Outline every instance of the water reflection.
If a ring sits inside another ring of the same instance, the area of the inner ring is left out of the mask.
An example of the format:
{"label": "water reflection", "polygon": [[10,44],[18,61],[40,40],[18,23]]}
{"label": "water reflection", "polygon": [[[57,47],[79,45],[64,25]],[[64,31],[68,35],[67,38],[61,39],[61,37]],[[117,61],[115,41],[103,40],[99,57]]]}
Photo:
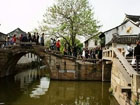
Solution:
{"label": "water reflection", "polygon": [[45,74],[46,74],[46,70],[43,68],[41,69],[33,69],[25,71],[16,75],[15,76],[15,81],[20,81],[20,88],[24,88],[29,84],[41,77]]}
{"label": "water reflection", "polygon": [[33,69],[35,70],[28,70],[17,75],[13,78],[13,77],[10,78],[0,79],[0,103],[4,104],[5,105],[118,105],[115,99],[110,96],[108,90],[110,86],[110,83],[95,82],[91,81],[92,82],[86,81],[51,81],[51,83],[49,78],[45,76],[46,74],[46,70],[41,69],[43,70]]}
{"label": "water reflection", "polygon": [[50,82],[50,79],[47,77],[42,77],[40,80],[40,85],[37,85],[37,89],[36,87],[35,90],[34,89],[30,95],[30,97],[35,98],[39,98],[40,95],[44,95],[46,91],[48,91],[49,86]]}

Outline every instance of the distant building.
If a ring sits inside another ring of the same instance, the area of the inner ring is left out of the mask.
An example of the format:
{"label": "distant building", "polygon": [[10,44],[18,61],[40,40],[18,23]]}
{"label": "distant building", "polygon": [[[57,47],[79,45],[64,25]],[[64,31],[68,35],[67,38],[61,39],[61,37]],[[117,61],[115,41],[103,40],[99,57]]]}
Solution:
{"label": "distant building", "polygon": [[0,45],[1,47],[4,43],[5,45],[6,34],[0,32]]}
{"label": "distant building", "polygon": [[[37,56],[33,54],[29,53],[27,54],[21,58],[18,62],[18,64],[31,63],[29,62],[36,61],[37,60]],[[20,38],[21,34],[23,35],[27,35],[26,32],[25,32],[19,28],[16,29],[6,35],[9,35],[11,37],[15,35],[16,35],[17,39],[16,43],[17,42],[19,42],[19,36]]]}
{"label": "distant building", "polygon": [[85,48],[86,48],[90,49],[95,48],[100,46],[100,39],[98,37],[99,34],[89,37],[86,41],[85,39],[84,45],[85,43]]}
{"label": "distant building", "polygon": [[20,37],[21,33],[22,35],[26,35],[26,32],[25,32],[19,28],[16,29],[7,34],[8,35],[11,37],[15,35],[15,33],[17,37]]}
{"label": "distant building", "polygon": [[112,43],[117,43],[117,47],[123,47],[127,45],[128,44],[135,44],[137,39],[138,41],[140,38],[139,36],[140,32],[140,16],[130,15],[128,15],[126,14],[124,21],[119,25],[113,28],[106,31],[99,35],[100,38],[103,45],[104,44],[105,46],[109,46],[108,47],[112,45]]}

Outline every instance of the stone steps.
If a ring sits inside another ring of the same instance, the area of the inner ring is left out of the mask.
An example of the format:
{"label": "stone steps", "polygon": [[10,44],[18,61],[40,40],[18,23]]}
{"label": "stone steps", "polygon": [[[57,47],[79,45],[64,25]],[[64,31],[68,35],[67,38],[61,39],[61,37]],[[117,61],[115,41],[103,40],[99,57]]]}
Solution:
{"label": "stone steps", "polygon": [[[126,57],[126,58],[129,63],[134,69],[136,72],[136,64],[133,65],[131,64],[133,57]],[[139,66],[139,70],[140,72],[140,68]],[[140,67],[140,64],[139,65]]]}

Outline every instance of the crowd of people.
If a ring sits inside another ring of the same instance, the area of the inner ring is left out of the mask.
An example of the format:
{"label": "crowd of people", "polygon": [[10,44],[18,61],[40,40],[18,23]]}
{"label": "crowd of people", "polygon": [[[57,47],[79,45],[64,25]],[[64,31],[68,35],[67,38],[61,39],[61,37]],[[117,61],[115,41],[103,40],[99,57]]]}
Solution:
{"label": "crowd of people", "polygon": [[[78,58],[81,58],[85,60],[88,59],[102,59],[102,48],[100,47],[96,47],[92,49],[85,48],[81,49],[81,48],[77,46],[73,46],[75,47],[69,45],[65,43],[64,45],[63,43],[63,54],[66,56],[70,56]],[[51,50],[55,50],[60,51],[61,44],[59,39],[57,42],[55,39],[51,38],[50,43],[50,48]]]}
{"label": "crowd of people", "polygon": [[55,41],[57,40],[53,39],[52,37],[50,40],[50,48],[51,50],[55,50],[60,51],[60,49],[61,45],[60,40]]}
{"label": "crowd of people", "polygon": [[82,54],[82,58],[86,59],[90,58],[88,59],[102,59],[102,48],[101,47],[98,47],[94,48],[90,50],[87,49],[89,48],[83,48]]}
{"label": "crowd of people", "polygon": [[[60,48],[63,46],[63,54],[66,56],[73,56],[71,57],[81,58],[85,60],[88,59],[102,59],[102,49],[99,47],[97,47],[93,49],[83,48],[82,50],[81,48],[77,46],[73,47],[74,46],[69,46],[68,44],[64,44],[64,45],[61,46],[61,44],[60,40],[57,40],[53,38],[51,38],[50,41],[50,50],[53,50],[60,51]],[[5,46],[12,45],[16,45],[18,41],[21,42],[33,42],[37,44],[35,45],[40,45],[44,46],[44,34],[43,32],[40,36],[38,33],[31,34],[29,31],[27,34],[28,35],[23,35],[21,34],[18,38],[16,34],[15,33],[12,37],[6,36],[5,43],[4,47]]]}
{"label": "crowd of people", "polygon": [[6,36],[5,42],[4,46],[13,45],[17,45],[15,44],[19,41],[20,42],[35,42],[38,46],[39,44],[43,46],[44,46],[44,33],[42,33],[41,38],[38,33],[34,33],[32,36],[30,32],[28,32],[27,36],[26,34],[24,35],[22,34],[18,37],[15,33],[11,38],[10,36]]}
{"label": "crowd of people", "polygon": [[[67,44],[63,44],[61,47],[61,44],[60,40],[57,40],[53,38],[51,38],[50,41],[50,50],[55,50],[60,51],[60,49],[63,45],[63,54],[66,56],[71,56],[77,58],[82,58],[83,60],[92,59],[96,60],[98,59],[102,59],[102,49],[101,47],[97,47],[92,49],[85,48],[81,49],[81,48],[77,46],[73,47],[75,46],[70,46]],[[16,41],[19,40],[21,42],[33,42],[37,44],[35,45],[40,45],[44,46],[44,34],[43,32],[40,36],[38,33],[34,33],[33,36],[29,31],[27,35],[22,35],[21,33],[20,37],[17,37],[15,33],[12,37],[6,36],[5,43],[3,46],[14,45],[18,42]],[[136,68],[137,71],[140,71],[139,69],[140,55],[140,41],[138,41],[137,40],[136,47],[132,47],[131,44],[128,44],[127,47],[123,48],[125,49],[125,57],[131,57],[135,58]]]}

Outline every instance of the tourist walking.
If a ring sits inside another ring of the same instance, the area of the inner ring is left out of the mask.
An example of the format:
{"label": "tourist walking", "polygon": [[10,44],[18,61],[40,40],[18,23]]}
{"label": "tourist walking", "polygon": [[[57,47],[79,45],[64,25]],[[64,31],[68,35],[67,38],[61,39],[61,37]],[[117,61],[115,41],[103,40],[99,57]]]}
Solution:
{"label": "tourist walking", "polygon": [[36,41],[37,46],[39,43],[39,34],[37,32]]}
{"label": "tourist walking", "polygon": [[134,56],[136,59],[136,71],[139,71],[139,67],[140,57],[140,41],[137,41],[137,44],[135,48],[134,49]]}
{"label": "tourist walking", "polygon": [[60,46],[60,41],[59,39],[56,43],[57,52],[58,51],[60,51],[60,48],[61,44]]}
{"label": "tourist walking", "polygon": [[102,59],[102,48],[100,47],[98,51],[98,59]]}
{"label": "tourist walking", "polygon": [[13,45],[16,45],[16,36],[15,34],[12,38],[12,41]]}
{"label": "tourist walking", "polygon": [[7,38],[5,39],[6,43],[5,45],[7,46],[10,45],[10,39],[9,35],[5,37]]}
{"label": "tourist walking", "polygon": [[32,38],[32,42],[36,42],[36,34],[35,32]]}
{"label": "tourist walking", "polygon": [[20,38],[20,42],[22,42],[23,36],[21,33]]}
{"label": "tourist walking", "polygon": [[54,50],[54,40],[55,39],[51,38],[50,43],[50,49],[53,50]]}
{"label": "tourist walking", "polygon": [[31,34],[32,33],[28,32],[28,41],[31,42],[32,40]]}
{"label": "tourist walking", "polygon": [[44,33],[42,33],[41,40],[41,45],[44,46]]}
{"label": "tourist walking", "polygon": [[132,49],[131,44],[128,44],[125,50],[125,57],[128,56],[129,57],[133,55],[133,47]]}
{"label": "tourist walking", "polygon": [[87,47],[85,50],[85,56],[87,60],[89,56],[89,51]]}
{"label": "tourist walking", "polygon": [[85,59],[85,48],[83,48],[82,55],[83,62]]}

